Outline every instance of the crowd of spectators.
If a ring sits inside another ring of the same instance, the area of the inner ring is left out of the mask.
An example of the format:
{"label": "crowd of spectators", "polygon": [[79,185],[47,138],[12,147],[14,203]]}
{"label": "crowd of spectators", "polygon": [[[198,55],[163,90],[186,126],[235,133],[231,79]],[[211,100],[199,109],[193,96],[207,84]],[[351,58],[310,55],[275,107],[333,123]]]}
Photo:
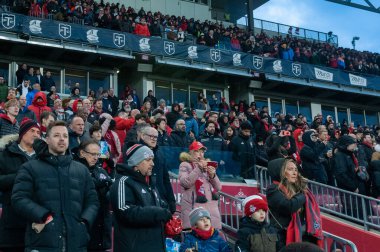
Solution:
{"label": "crowd of spectators", "polygon": [[132,33],[144,36],[164,37],[170,40],[182,42],[190,38],[198,44],[230,50],[246,52],[267,57],[271,57],[341,69],[346,71],[378,75],[380,74],[380,57],[378,53],[366,52],[361,52],[353,49],[337,47],[329,43],[312,40],[306,40],[297,36],[290,35],[269,37],[264,31],[256,34],[232,25],[227,27],[220,23],[207,20],[202,21],[182,16],[166,15],[160,12],[145,11],[142,7],[138,12],[133,8],[120,4],[97,2],[91,0],[81,1],[59,1],[55,0],[27,1],[15,1],[12,5],[14,11],[28,15],[40,17],[49,17],[61,21],[80,22],[86,25]]}
{"label": "crowd of spectators", "polygon": [[[48,80],[49,76],[35,76],[35,70],[22,63],[17,74],[19,85],[18,89],[10,88],[0,79],[1,106],[0,123],[0,142],[10,141],[19,154],[24,150],[32,160],[35,155],[56,167],[58,159],[49,159],[52,153],[46,153],[47,148],[42,146],[56,144],[58,149],[67,162],[73,158],[85,164],[91,172],[101,201],[100,209],[108,212],[107,193],[116,175],[116,180],[111,191],[111,201],[117,212],[115,233],[132,231],[119,222],[135,223],[137,219],[129,219],[137,214],[142,222],[145,216],[131,208],[127,212],[133,215],[124,215],[126,208],[119,197],[131,197],[135,194],[128,191],[120,181],[127,175],[141,183],[136,191],[146,190],[152,175],[162,201],[160,209],[151,209],[156,219],[150,223],[155,228],[168,221],[176,209],[175,199],[167,172],[171,164],[166,152],[179,148],[188,152],[170,158],[183,161],[179,166],[181,189],[194,191],[188,197],[197,196],[196,205],[206,207],[209,213],[203,212],[217,230],[220,226],[216,193],[221,187],[216,168],[223,160],[212,161],[206,158],[208,152],[230,153],[237,164],[238,178],[255,179],[256,164],[270,167],[280,159],[287,165],[280,165],[281,171],[274,167],[280,180],[288,179],[291,187],[298,188],[293,194],[294,199],[314,196],[308,194],[303,178],[338,187],[352,192],[376,197],[380,196],[380,126],[372,127],[349,124],[344,120],[338,125],[331,116],[318,114],[311,120],[300,114],[296,115],[276,113],[272,119],[267,107],[257,107],[255,102],[248,104],[244,101],[227,103],[224,98],[220,104],[216,100],[207,107],[202,117],[198,117],[195,109],[186,107],[182,104],[173,104],[170,109],[165,102],[166,97],[156,97],[151,89],[141,102],[134,89],[126,88],[121,108],[112,88],[98,94],[92,90],[87,97],[80,96],[80,85],[73,86],[70,97],[62,100],[55,90],[55,83]],[[11,173],[16,182],[14,201],[19,212],[27,216],[20,198],[25,197],[24,192],[28,174],[13,168],[18,166],[0,166],[0,177],[9,179],[6,174]],[[106,215],[96,218],[103,223],[91,230],[91,245],[104,244],[109,248],[111,223]],[[37,231],[59,215],[48,216],[33,225]],[[284,195],[275,194],[268,198],[270,208],[276,209],[278,198],[284,199]],[[188,211],[182,217],[189,228],[195,225],[191,216],[192,211]],[[5,206],[9,208],[13,182],[12,178],[5,195],[8,200]],[[97,233],[108,234],[101,239],[107,239],[107,243],[99,243]],[[198,97],[200,107],[205,105],[205,98],[200,93]],[[362,206],[355,205],[346,211],[354,212]],[[51,131],[61,140],[53,143]],[[17,133],[18,142],[7,139]],[[42,90],[40,83],[45,83],[50,90]],[[0,150],[0,156],[11,157]],[[67,137],[67,146],[60,141]],[[288,223],[285,219],[281,219],[282,226]],[[5,145],[5,149],[9,152],[10,145]],[[139,245],[154,246],[150,244],[139,243]],[[299,189],[297,181],[303,185]],[[34,169],[39,166],[30,166]],[[161,231],[156,234],[163,235]]]}

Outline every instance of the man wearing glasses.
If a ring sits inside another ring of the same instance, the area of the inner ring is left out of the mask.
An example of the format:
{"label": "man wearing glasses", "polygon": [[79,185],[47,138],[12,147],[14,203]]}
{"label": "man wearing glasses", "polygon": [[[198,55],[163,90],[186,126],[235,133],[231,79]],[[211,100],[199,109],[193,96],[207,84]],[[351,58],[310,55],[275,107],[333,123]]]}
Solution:
{"label": "man wearing glasses", "polygon": [[165,200],[165,207],[169,209],[173,213],[175,212],[176,208],[175,200],[169,176],[164,154],[159,148],[157,144],[158,135],[158,131],[152,127],[148,126],[143,128],[142,127],[140,140],[140,144],[144,145],[148,147],[153,151],[154,155],[154,164],[153,171],[151,176],[151,180],[155,185],[159,192],[161,197]]}

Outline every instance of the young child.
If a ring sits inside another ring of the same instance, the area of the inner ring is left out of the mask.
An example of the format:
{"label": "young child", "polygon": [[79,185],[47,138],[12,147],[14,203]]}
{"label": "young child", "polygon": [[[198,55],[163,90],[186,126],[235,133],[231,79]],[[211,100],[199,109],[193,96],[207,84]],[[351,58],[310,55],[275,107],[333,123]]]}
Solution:
{"label": "young child", "polygon": [[277,235],[275,229],[269,225],[266,221],[266,217],[268,209],[267,201],[258,195],[253,195],[248,197],[243,201],[244,217],[240,221],[240,228],[238,231],[238,241],[236,242],[236,246],[235,251],[244,252],[276,252],[276,247]]}
{"label": "young child", "polygon": [[190,223],[192,227],[191,233],[187,234],[183,242],[180,247],[180,252],[232,252],[226,241],[221,237],[218,231],[212,227],[210,213],[205,209],[201,207],[192,210],[189,214]]}

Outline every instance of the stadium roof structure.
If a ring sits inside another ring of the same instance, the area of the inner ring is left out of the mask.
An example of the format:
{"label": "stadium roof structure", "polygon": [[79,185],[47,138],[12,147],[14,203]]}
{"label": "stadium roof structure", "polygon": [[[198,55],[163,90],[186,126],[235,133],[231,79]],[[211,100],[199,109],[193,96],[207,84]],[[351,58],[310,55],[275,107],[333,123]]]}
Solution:
{"label": "stadium roof structure", "polygon": [[[380,6],[376,7],[372,0],[357,0],[362,3],[355,3],[351,0],[325,0],[327,1],[335,3],[352,7],[368,11],[380,14]],[[378,3],[377,5],[379,5]]]}

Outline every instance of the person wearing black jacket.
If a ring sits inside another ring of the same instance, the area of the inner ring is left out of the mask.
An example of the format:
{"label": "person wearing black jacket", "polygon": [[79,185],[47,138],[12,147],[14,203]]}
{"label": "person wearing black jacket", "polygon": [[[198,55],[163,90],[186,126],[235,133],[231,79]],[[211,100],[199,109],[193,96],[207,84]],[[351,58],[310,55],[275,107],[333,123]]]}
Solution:
{"label": "person wearing black jacket", "polygon": [[24,251],[24,241],[26,224],[26,220],[16,213],[14,209],[11,205],[11,196],[14,183],[17,174],[22,164],[30,160],[34,159],[35,154],[32,145],[35,139],[40,138],[40,130],[37,122],[26,118],[21,125],[19,134],[11,135],[1,138],[0,142],[2,151],[0,153],[0,190],[3,194],[2,210],[2,214],[0,218],[0,250],[4,252],[10,251],[13,252]]}
{"label": "person wearing black jacket", "polygon": [[311,180],[316,181],[320,183],[327,184],[327,179],[328,179],[326,171],[321,159],[321,156],[324,149],[324,145],[320,145],[318,142],[318,134],[314,130],[310,130],[303,133],[302,139],[304,146],[301,151],[300,155],[302,162],[302,172],[305,177]]}
{"label": "person wearing black jacket", "polygon": [[221,151],[226,149],[226,146],[222,137],[216,133],[216,126],[214,122],[212,121],[208,121],[205,126],[205,130],[200,136],[200,142],[210,151]]}
{"label": "person wearing black jacket", "polygon": [[173,129],[177,121],[177,120],[181,118],[181,114],[179,113],[180,111],[180,107],[178,103],[173,103],[171,111],[166,114],[167,122],[168,126]]}
{"label": "person wearing black jacket", "polygon": [[158,133],[157,145],[160,146],[168,146],[169,144],[169,136],[166,131],[166,125],[167,127],[166,120],[167,119],[161,118],[157,118],[159,119],[155,120],[155,125],[157,129]]}
{"label": "person wearing black jacket", "polygon": [[22,165],[16,177],[11,199],[12,205],[17,213],[27,220],[25,243],[26,251],[38,250],[43,251],[68,251],[83,252],[87,251],[87,245],[89,238],[88,231],[96,217],[99,205],[93,182],[87,168],[81,164],[72,160],[72,156],[68,152],[68,132],[63,121],[51,122],[47,130],[46,142],[39,139],[34,142],[33,147],[36,152],[37,160],[30,161]]}
{"label": "person wearing black jacket", "polygon": [[238,136],[236,136],[232,139],[231,144],[232,158],[236,161],[240,162],[241,166],[240,167],[240,176],[246,179],[251,179],[255,178],[255,174],[256,156],[257,150],[256,152],[255,136],[251,136],[252,126],[247,122],[241,123],[241,129]]}
{"label": "person wearing black jacket", "polygon": [[165,247],[164,224],[172,217],[171,212],[165,207],[160,206],[162,201],[158,191],[151,183],[150,177],[153,171],[153,162],[154,156],[153,151],[146,146],[135,144],[126,151],[128,164],[118,164],[116,168],[117,172],[116,180],[111,188],[111,202],[115,217],[114,226],[114,252],[137,252],[146,251],[165,252]]}
{"label": "person wearing black jacket", "polygon": [[188,148],[190,144],[195,140],[187,134],[186,131],[186,125],[184,120],[182,119],[180,119],[176,121],[174,130],[171,133],[169,140],[169,145],[173,147],[177,147]]}
{"label": "person wearing black jacket", "polygon": [[86,166],[90,173],[96,189],[100,206],[96,219],[90,231],[90,241],[87,247],[89,251],[96,251],[98,252],[105,251],[111,248],[112,240],[112,219],[109,207],[110,202],[108,193],[112,182],[111,178],[108,174],[102,167],[98,166],[98,160],[100,153],[100,145],[98,141],[94,140],[86,140],[79,145],[79,156],[76,156],[76,160]]}
{"label": "person wearing black jacket", "polygon": [[268,161],[275,160],[273,159],[288,157],[290,148],[291,147],[289,139],[290,133],[286,132],[288,131],[281,130],[278,136],[274,131],[271,136],[267,138],[266,142],[267,150]]}
{"label": "person wearing black jacket", "polygon": [[333,157],[334,161],[335,175],[337,182],[338,187],[342,189],[361,194],[365,194],[365,187],[364,183],[357,174],[358,170],[358,161],[355,155],[355,151],[357,151],[357,141],[350,136],[345,135],[341,137],[338,141],[337,146],[337,150]]}
{"label": "person wearing black jacket", "polygon": [[[304,207],[306,200],[304,190],[306,190],[307,186],[305,179],[301,176],[296,167],[297,167],[295,161],[291,159],[279,158],[268,162],[268,173],[271,177],[273,182],[267,189],[267,198],[270,211],[270,219],[273,226],[278,230],[277,234],[279,240],[277,246],[278,250],[286,245],[286,238],[287,230],[292,218],[292,214],[298,211]],[[288,190],[288,195],[285,194],[283,190],[280,189],[280,185]],[[289,169],[289,173],[285,171]]]}
{"label": "person wearing black jacket", "polygon": [[165,202],[162,205],[166,204],[169,210],[173,213],[176,211],[176,203],[167,167],[167,163],[164,155],[157,144],[158,133],[156,129],[148,126],[142,129],[140,144],[145,145],[153,151],[154,155],[154,163],[153,172],[151,176],[151,181],[156,187],[162,198]]}

